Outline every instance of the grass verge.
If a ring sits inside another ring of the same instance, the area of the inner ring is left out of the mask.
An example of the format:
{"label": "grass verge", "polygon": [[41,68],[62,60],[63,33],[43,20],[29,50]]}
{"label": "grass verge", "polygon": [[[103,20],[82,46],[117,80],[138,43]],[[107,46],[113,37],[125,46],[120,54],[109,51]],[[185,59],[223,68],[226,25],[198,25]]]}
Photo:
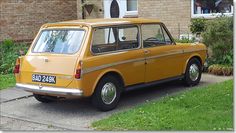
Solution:
{"label": "grass verge", "polygon": [[5,75],[0,75],[0,90],[1,90],[11,87],[15,86],[15,78],[13,74],[9,74]]}
{"label": "grass verge", "polygon": [[116,130],[120,131],[129,130],[136,130],[149,131],[162,130],[160,131],[169,130],[177,130],[181,131],[186,130],[199,130],[197,131],[203,130],[207,131],[214,130],[233,130],[233,79],[228,81],[204,87],[199,87],[198,89],[194,89],[178,94],[174,96],[169,96],[165,97],[160,100],[147,103],[133,108],[127,111],[122,112],[114,114],[106,119],[100,120],[92,123],[92,127],[98,130]]}

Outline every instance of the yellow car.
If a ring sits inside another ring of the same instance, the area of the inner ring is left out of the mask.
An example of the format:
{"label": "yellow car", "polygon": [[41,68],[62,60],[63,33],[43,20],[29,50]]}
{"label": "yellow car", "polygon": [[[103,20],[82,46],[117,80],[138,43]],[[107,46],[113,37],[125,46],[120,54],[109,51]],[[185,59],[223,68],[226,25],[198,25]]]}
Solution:
{"label": "yellow car", "polygon": [[200,43],[180,44],[175,43],[172,37],[163,23],[158,20],[153,19],[131,18],[124,18],[122,19],[102,19],[80,20],[46,24],[42,26],[26,55],[18,58],[16,64],[14,71],[17,83],[16,84],[17,87],[26,91],[32,92],[37,100],[44,103],[51,102],[57,98],[91,97],[91,100],[94,106],[101,110],[106,111],[113,109],[117,106],[121,93],[129,89],[138,88],[173,80],[181,79],[189,86],[197,85],[201,78],[202,69],[206,58],[207,50],[205,45]]}

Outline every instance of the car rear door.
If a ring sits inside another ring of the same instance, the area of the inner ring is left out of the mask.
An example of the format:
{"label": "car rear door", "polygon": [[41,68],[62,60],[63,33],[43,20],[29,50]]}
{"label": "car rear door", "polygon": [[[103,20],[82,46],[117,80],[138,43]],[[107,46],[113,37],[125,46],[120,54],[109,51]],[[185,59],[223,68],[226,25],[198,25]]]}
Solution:
{"label": "car rear door", "polygon": [[117,71],[121,74],[126,86],[137,84],[144,83],[145,65],[145,59],[143,51],[141,48],[139,33],[139,27],[136,25],[120,25],[116,26],[99,27],[95,28],[93,34],[93,39],[92,43],[91,50],[92,55],[90,57],[83,60],[83,68],[89,70],[93,70],[92,71],[96,70],[96,72],[84,72],[87,73],[83,75],[83,79],[92,85],[94,78],[90,77],[98,77],[99,74],[105,71]]}

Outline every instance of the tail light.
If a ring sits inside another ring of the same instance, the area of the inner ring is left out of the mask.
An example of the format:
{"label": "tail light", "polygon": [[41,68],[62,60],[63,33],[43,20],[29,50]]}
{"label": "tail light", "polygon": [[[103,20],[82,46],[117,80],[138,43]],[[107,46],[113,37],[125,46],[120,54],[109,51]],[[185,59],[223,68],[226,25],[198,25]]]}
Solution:
{"label": "tail light", "polygon": [[77,69],[76,72],[75,77],[76,79],[80,79],[81,75],[81,69]]}
{"label": "tail light", "polygon": [[19,74],[20,70],[20,61],[19,57],[16,61],[16,62],[13,73],[15,74]]}
{"label": "tail light", "polygon": [[76,70],[75,77],[76,79],[80,79],[81,78],[82,70],[82,66],[81,68],[82,62],[80,61]]}

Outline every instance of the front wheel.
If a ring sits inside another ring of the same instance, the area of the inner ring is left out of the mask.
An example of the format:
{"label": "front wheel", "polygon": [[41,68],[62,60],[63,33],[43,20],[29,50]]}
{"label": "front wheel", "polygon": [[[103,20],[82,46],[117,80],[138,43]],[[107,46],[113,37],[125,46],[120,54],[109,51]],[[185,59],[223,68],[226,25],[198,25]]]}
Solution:
{"label": "front wheel", "polygon": [[122,86],[118,79],[113,76],[111,76],[109,75],[102,78],[97,85],[96,89],[95,90],[93,95],[92,96],[92,104],[97,108],[100,110],[104,111],[108,111],[114,109],[117,105],[118,104],[121,92]]}
{"label": "front wheel", "polygon": [[194,58],[192,59],[190,59],[186,68],[185,74],[184,81],[187,86],[193,86],[197,85],[200,81],[202,72],[202,67],[201,63],[198,59]]}

